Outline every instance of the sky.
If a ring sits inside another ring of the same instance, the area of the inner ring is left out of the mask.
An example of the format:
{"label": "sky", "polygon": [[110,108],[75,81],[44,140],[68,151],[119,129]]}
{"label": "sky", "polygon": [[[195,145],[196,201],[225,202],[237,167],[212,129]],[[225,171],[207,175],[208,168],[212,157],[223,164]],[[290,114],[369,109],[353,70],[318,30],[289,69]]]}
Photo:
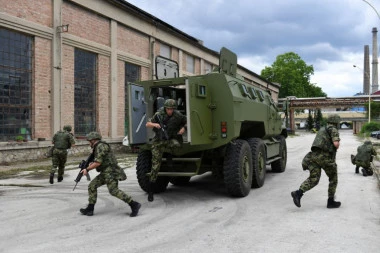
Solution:
{"label": "sky", "polygon": [[[363,82],[364,46],[369,45],[370,53],[371,79],[372,77],[372,27],[379,29],[378,39],[380,43],[380,0],[234,0],[126,0],[132,4],[176,28],[204,42],[204,46],[212,50],[219,52],[223,46],[236,53],[238,57],[238,64],[258,74],[267,66],[271,66],[278,55],[290,52],[298,54],[306,64],[314,66],[314,73],[311,77],[310,82],[320,87],[330,97],[341,97],[350,96],[363,91]],[[353,68],[355,64],[360,68]]]}

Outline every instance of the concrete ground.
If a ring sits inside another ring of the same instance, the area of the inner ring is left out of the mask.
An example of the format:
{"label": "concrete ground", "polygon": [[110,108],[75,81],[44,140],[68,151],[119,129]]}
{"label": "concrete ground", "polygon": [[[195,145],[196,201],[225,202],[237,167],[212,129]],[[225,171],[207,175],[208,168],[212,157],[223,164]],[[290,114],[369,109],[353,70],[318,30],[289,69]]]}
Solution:
{"label": "concrete ground", "polygon": [[[264,186],[257,189],[252,189],[249,195],[243,198],[231,198],[226,192],[223,182],[218,181],[209,174],[192,178],[189,185],[184,187],[170,185],[165,193],[155,195],[155,202],[147,202],[147,194],[140,189],[137,181],[133,157],[121,162],[126,169],[128,179],[119,184],[120,188],[143,205],[138,216],[131,219],[129,206],[109,194],[106,187],[100,187],[94,216],[88,217],[80,214],[78,209],[87,205],[87,180],[82,180],[73,192],[74,179],[78,171],[75,167],[80,159],[71,157],[75,162],[73,169],[67,171],[63,182],[50,185],[47,178],[29,177],[26,172],[9,179],[0,180],[0,253],[63,252],[95,253],[99,252],[163,252],[189,253],[212,252],[224,253],[257,252],[332,252],[337,253],[378,252],[380,248],[380,193],[377,177],[365,177],[354,173],[354,167],[349,160],[350,154],[356,154],[356,148],[362,141],[349,131],[341,131],[341,147],[337,154],[338,174],[339,182],[337,190],[336,199],[343,202],[339,209],[326,209],[328,180],[324,172],[318,185],[304,195],[301,201],[302,207],[297,209],[289,193],[296,189],[309,174],[301,169],[301,160],[310,148],[315,135],[310,133],[300,132],[296,136],[287,138],[288,160],[286,171],[282,173],[272,173],[269,165]],[[91,172],[91,176],[95,176],[97,172]],[[19,187],[26,184],[30,187]],[[45,164],[50,161],[40,161]]]}

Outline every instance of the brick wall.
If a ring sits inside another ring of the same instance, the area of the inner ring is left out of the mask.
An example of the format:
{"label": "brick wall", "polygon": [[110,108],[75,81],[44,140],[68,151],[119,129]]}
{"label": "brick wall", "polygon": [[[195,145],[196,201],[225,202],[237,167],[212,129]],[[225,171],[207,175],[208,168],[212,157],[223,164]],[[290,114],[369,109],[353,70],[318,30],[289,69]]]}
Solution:
{"label": "brick wall", "polygon": [[53,26],[53,22],[52,13],[53,13],[52,0],[40,0],[36,1],[16,0],[0,0],[0,5],[1,11],[16,17],[23,19],[46,26],[51,27]]}
{"label": "brick wall", "polygon": [[117,115],[118,119],[117,130],[117,135],[120,136],[124,136],[125,113],[125,96],[127,95],[125,92],[125,62],[119,60],[117,65],[118,71],[118,98],[117,96],[118,102]]}
{"label": "brick wall", "polygon": [[51,41],[41,38],[35,37],[34,42],[34,77],[33,84],[34,90],[32,103],[34,103],[32,108],[33,112],[33,120],[34,124],[33,126],[34,132],[33,139],[42,138],[50,138],[52,134],[51,131],[51,124],[52,120],[51,116],[52,108],[52,88],[51,84],[52,76],[52,72],[51,68],[52,62],[52,56]]}
{"label": "brick wall", "polygon": [[97,123],[98,129],[102,136],[107,137],[105,136],[110,136],[110,90],[110,58],[102,55],[98,55],[98,71],[97,76],[98,80],[97,85],[98,85],[97,92]]}
{"label": "brick wall", "polygon": [[74,51],[74,47],[66,45],[63,45],[62,52],[63,57],[62,64],[62,122],[62,126],[68,124],[72,126],[72,131],[75,135],[74,122],[74,90],[75,92],[74,85],[74,62],[75,58]]}
{"label": "brick wall", "polygon": [[[62,24],[69,24],[69,32],[74,35],[90,41],[96,42],[110,47],[110,20],[104,17],[92,12],[90,12],[85,9],[73,4],[68,3],[64,1],[62,8]],[[37,2],[35,1],[29,1],[32,2]]]}
{"label": "brick wall", "polygon": [[132,30],[124,26],[120,25],[118,25],[117,34],[117,44],[118,50],[119,50],[141,57],[147,59],[149,59],[149,37],[146,36],[142,34]]}

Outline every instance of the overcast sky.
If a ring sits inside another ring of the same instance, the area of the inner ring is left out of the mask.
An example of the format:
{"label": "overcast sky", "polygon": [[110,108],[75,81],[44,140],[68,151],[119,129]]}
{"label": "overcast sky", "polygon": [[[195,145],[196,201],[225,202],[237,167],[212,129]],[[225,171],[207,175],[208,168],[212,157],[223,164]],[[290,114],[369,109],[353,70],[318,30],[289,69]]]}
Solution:
{"label": "overcast sky", "polygon": [[[372,77],[372,28],[376,26],[380,30],[380,19],[376,11],[380,11],[380,0],[367,0],[376,10],[362,0],[205,0],[127,0],[132,4],[184,32],[204,42],[204,46],[218,52],[223,45],[238,54],[238,64],[258,74],[267,66],[271,66],[278,55],[288,52],[295,52],[309,65],[313,65],[315,71],[310,81],[321,88],[329,97],[336,97],[351,96],[363,90],[363,71],[364,45],[369,45],[370,53],[371,79]],[[356,64],[360,69],[352,67]],[[378,36],[380,42],[380,31]]]}

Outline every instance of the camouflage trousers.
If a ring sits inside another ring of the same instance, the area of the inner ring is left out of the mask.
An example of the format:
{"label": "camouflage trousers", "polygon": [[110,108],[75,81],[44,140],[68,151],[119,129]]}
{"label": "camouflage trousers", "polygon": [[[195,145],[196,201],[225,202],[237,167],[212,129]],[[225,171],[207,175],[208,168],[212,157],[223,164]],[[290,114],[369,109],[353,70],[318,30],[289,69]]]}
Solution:
{"label": "camouflage trousers", "polygon": [[52,156],[52,166],[50,174],[51,173],[55,173],[58,166],[58,176],[63,176],[64,172],[65,165],[67,160],[67,150],[65,149],[60,149],[54,148]]}
{"label": "camouflage trousers", "polygon": [[118,172],[113,169],[111,168],[113,167],[107,167],[107,168],[94,178],[91,182],[88,187],[88,189],[89,199],[88,197],[89,204],[96,204],[97,200],[97,188],[98,188],[106,184],[109,192],[111,195],[129,204],[132,200],[132,198],[124,192],[122,191],[118,188],[119,176]]}
{"label": "camouflage trousers", "polygon": [[177,148],[181,146],[179,142],[175,139],[170,139],[172,140],[166,140],[154,141],[152,144],[152,167],[150,175],[150,182],[155,182],[157,178],[160,168],[163,154],[166,149],[170,149]]}
{"label": "camouflage trousers", "polygon": [[373,170],[370,162],[366,162],[355,160],[354,162],[357,167],[361,167],[366,170],[366,171],[368,175],[373,175]]}
{"label": "camouflage trousers", "polygon": [[302,166],[305,170],[309,170],[310,174],[308,178],[301,184],[300,189],[304,192],[308,191],[314,187],[318,184],[321,176],[321,170],[324,170],[329,179],[328,193],[328,197],[334,197],[336,190],[338,182],[337,170],[337,166],[334,159],[331,154],[325,152],[319,151],[314,151],[308,153],[304,158],[302,162]]}

